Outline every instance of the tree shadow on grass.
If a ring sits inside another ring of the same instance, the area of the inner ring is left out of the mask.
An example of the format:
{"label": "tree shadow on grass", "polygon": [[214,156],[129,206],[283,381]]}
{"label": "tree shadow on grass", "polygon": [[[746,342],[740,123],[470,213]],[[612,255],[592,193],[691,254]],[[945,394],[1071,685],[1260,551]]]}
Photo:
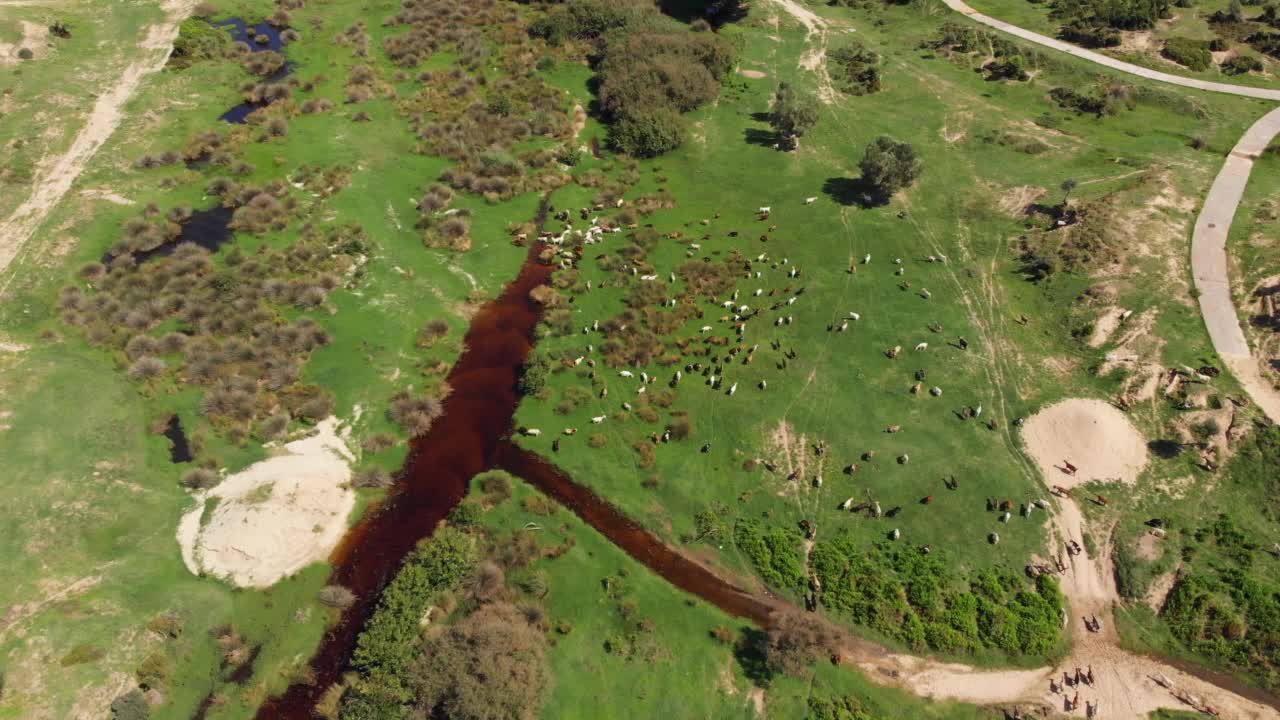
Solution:
{"label": "tree shadow on grass", "polygon": [[772,678],[772,674],[768,669],[763,651],[767,638],[765,631],[751,627],[743,627],[739,638],[734,647],[734,656],[742,669],[745,676],[757,686],[762,687],[768,686]]}
{"label": "tree shadow on grass", "polygon": [[772,131],[758,128],[746,128],[744,132],[744,136],[747,143],[764,147],[775,148],[779,142],[779,138],[778,134]]}
{"label": "tree shadow on grass", "polygon": [[841,205],[868,208],[880,207],[888,204],[889,196],[860,177],[852,178],[837,177],[827,179],[823,185],[823,192],[828,195],[831,199]]}

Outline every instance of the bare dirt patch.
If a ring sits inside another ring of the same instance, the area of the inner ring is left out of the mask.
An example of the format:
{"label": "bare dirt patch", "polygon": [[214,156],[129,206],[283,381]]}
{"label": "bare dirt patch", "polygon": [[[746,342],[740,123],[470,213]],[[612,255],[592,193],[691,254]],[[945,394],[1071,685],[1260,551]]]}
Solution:
{"label": "bare dirt patch", "polygon": [[758,70],[746,69],[739,69],[738,72],[741,76],[751,79],[762,79],[767,77],[767,73]]}
{"label": "bare dirt patch", "polygon": [[[1146,465],[1147,459],[1146,440],[1121,411],[1104,401],[1093,399],[1067,399],[1045,408],[1027,420],[1021,431],[1028,452],[1040,467],[1043,475],[1050,484],[1072,487],[1095,480],[1133,483]],[[1066,461],[1079,469],[1073,474],[1067,473]]]}
{"label": "bare dirt patch", "polygon": [[1157,613],[1161,611],[1169,594],[1177,582],[1178,575],[1176,570],[1162,574],[1154,580],[1145,599],[1146,604]]}
{"label": "bare dirt patch", "polygon": [[1139,558],[1148,561],[1153,561],[1161,557],[1162,551],[1159,538],[1153,534],[1148,532],[1143,535],[1138,541],[1136,548],[1136,553]]}
{"label": "bare dirt patch", "polygon": [[1107,307],[1099,316],[1095,322],[1092,334],[1088,343],[1090,347],[1099,347],[1106,343],[1119,326],[1126,311],[1122,308],[1116,307]]}
{"label": "bare dirt patch", "polygon": [[[349,430],[338,433],[338,420],[331,416],[317,425],[315,434],[286,444],[280,454],[259,462],[225,480],[199,497],[197,506],[181,518],[177,531],[184,562],[192,573],[204,572],[240,586],[266,587],[312,563],[324,560],[342,538],[356,499],[348,484],[351,474],[349,463],[354,459],[344,442]],[[210,498],[219,499],[206,524],[201,524]]]}
{"label": "bare dirt patch", "polygon": [[0,42],[0,66],[12,65],[22,62],[18,55],[19,51],[25,48],[32,52],[32,60],[38,60],[46,56],[48,51],[47,43],[48,31],[47,26],[23,20],[20,24],[23,39],[16,43],[6,43]]}
{"label": "bare dirt patch", "polygon": [[1024,217],[1029,206],[1047,193],[1046,189],[1036,186],[1025,185],[1012,188],[1001,195],[998,201],[998,206],[1001,211],[1013,217]]}

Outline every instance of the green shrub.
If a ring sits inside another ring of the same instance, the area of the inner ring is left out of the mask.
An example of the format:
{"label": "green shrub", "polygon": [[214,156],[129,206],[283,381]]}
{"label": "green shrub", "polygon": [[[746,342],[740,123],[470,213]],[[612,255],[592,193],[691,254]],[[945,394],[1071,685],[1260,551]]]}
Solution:
{"label": "green shrub", "polygon": [[408,557],[398,573],[382,594],[378,607],[358,639],[350,664],[360,675],[349,700],[352,705],[371,712],[353,713],[361,717],[379,717],[380,712],[390,713],[381,717],[398,717],[399,707],[411,700],[411,693],[401,682],[416,655],[419,624],[436,593],[455,586],[471,573],[476,563],[474,541],[466,534],[450,528],[441,528]]}
{"label": "green shrub", "polygon": [[1231,75],[1238,75],[1253,72],[1261,72],[1264,68],[1263,64],[1258,58],[1248,55],[1241,54],[1233,57],[1222,64],[1221,68],[1224,73]]}
{"label": "green shrub", "polygon": [[685,123],[678,113],[670,108],[660,106],[624,115],[611,126],[609,134],[609,142],[617,150],[636,157],[652,157],[666,153],[682,144],[685,133]]}
{"label": "green shrub", "polygon": [[180,24],[178,37],[175,41],[169,64],[175,67],[184,68],[203,61],[225,57],[232,46],[232,39],[224,28],[217,27],[202,17],[192,17]]}
{"label": "green shrub", "polygon": [[879,66],[880,59],[877,54],[867,49],[857,41],[831,49],[828,54],[828,63],[835,68],[831,78],[841,90],[852,95],[864,95],[878,92],[881,88],[881,80]]}
{"label": "green shrub", "polygon": [[776,528],[762,528],[758,523],[751,521],[739,521],[734,528],[734,540],[737,547],[749,558],[756,570],[770,586],[802,594],[808,584],[801,547],[804,539],[798,531]]}
{"label": "green shrub", "polygon": [[1176,37],[1167,39],[1161,51],[1163,56],[1192,70],[1201,71],[1209,68],[1212,64],[1212,56],[1206,42],[1183,37]]}

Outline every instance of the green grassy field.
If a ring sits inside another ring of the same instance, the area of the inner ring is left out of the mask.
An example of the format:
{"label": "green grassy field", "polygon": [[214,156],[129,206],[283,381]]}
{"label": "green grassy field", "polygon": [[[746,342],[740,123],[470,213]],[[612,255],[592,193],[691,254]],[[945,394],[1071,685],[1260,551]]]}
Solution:
{"label": "green grassy field", "polygon": [[[1078,180],[1074,203],[1114,202],[1114,223],[1131,229],[1119,263],[1106,269],[1116,305],[1156,312],[1154,362],[1197,366],[1213,359],[1190,294],[1185,259],[1190,220],[1223,155],[1264,106],[1245,100],[1134,84],[1131,107],[1104,119],[1074,115],[1047,98],[1049,88],[1108,81],[1087,65],[1041,57],[1031,83],[994,82],[973,71],[980,59],[921,48],[953,14],[935,3],[859,11],[813,8],[834,22],[830,44],[853,35],[883,55],[884,91],[823,106],[818,126],[793,153],[774,150],[763,114],[780,80],[817,88],[818,76],[797,66],[807,47],[804,30],[775,6],[760,1],[743,22],[722,29],[756,77],[732,76],[714,104],[692,113],[693,136],[668,157],[639,162],[627,199],[668,194],[676,204],[642,219],[664,235],[644,259],[661,279],[692,258],[758,257],[761,277],[735,277],[742,304],[797,302],[749,325],[743,344],[760,346],[749,366],[734,358],[717,393],[692,372],[669,394],[666,383],[690,358],[629,368],[656,376],[643,403],[636,381],[607,366],[602,336],[580,330],[620,314],[627,291],[595,261],[623,236],[587,248],[572,297],[572,333],[541,340],[543,356],[597,360],[598,386],[585,396],[587,366],[553,372],[544,393],[521,404],[516,424],[544,429],[542,437],[521,439],[672,544],[762,588],[761,566],[734,542],[732,523],[751,521],[782,534],[790,558],[800,553],[800,521],[814,523],[819,544],[847,533],[868,549],[898,528],[904,548],[931,545],[961,586],[982,570],[1018,572],[1047,539],[1039,519],[1001,522],[983,507],[988,496],[1022,503],[1045,493],[1011,423],[1063,395],[1109,397],[1123,387],[1125,373],[1097,374],[1109,346],[1094,348],[1070,333],[1094,322],[1098,308],[1077,301],[1098,279],[1082,269],[1033,285],[1019,270],[1017,238],[1034,231],[1026,203],[1054,204],[1063,179]],[[0,454],[11,461],[0,494],[8,503],[0,559],[16,578],[0,595],[10,612],[0,629],[1,717],[50,718],[100,710],[136,683],[138,669],[168,669],[154,717],[187,717],[210,695],[210,718],[247,718],[261,700],[299,678],[332,613],[315,599],[328,567],[318,564],[266,591],[242,590],[186,571],[173,538],[178,517],[192,505],[155,424],[175,412],[201,444],[199,460],[235,472],[266,455],[258,440],[234,441],[201,414],[200,389],[127,380],[123,354],[91,345],[59,319],[58,290],[115,243],[123,223],[147,204],[209,206],[204,187],[222,169],[134,168],[139,156],[177,149],[238,101],[246,75],[236,62],[212,61],[159,74],[143,87],[123,125],[0,283],[0,339],[29,348],[0,354]],[[304,38],[288,47],[300,100],[327,99],[333,111],[290,116],[288,136],[261,142],[255,130],[234,131],[233,156],[254,166],[241,180],[259,183],[290,177],[302,165],[345,168],[351,181],[334,195],[305,197],[305,220],[363,225],[374,249],[359,276],[315,312],[283,311],[288,317],[311,316],[333,337],[302,369],[302,380],[332,392],[338,416],[353,419],[356,443],[378,432],[405,437],[385,413],[396,391],[435,387],[459,352],[469,313],[513,276],[526,251],[509,243],[507,226],[532,219],[539,199],[530,191],[498,204],[459,192],[452,205],[473,211],[473,248],[465,253],[424,249],[414,202],[449,163],[420,154],[403,104],[417,86],[380,51],[396,1],[316,3],[294,13]],[[536,520],[548,539],[575,537],[571,552],[533,567],[549,576],[548,612],[574,626],[551,650],[557,681],[545,716],[752,716],[753,681],[732,651],[709,635],[727,617],[674,591],[564,511],[534,519],[514,501],[485,516],[491,528],[512,530]],[[980,717],[974,708],[928,705],[876,687],[856,673],[821,665],[807,682],[781,678],[763,693],[771,716],[801,717],[813,698],[857,696],[884,717]],[[864,145],[883,133],[911,143],[924,159],[921,181],[883,207],[862,208],[850,192]],[[610,655],[602,644],[620,625],[616,603],[601,592],[601,578],[624,575],[626,594],[654,624],[655,664]],[[590,205],[594,172],[613,180],[630,172],[625,160],[586,153],[570,173],[580,179],[549,196],[558,209]],[[1135,512],[1191,513],[1196,493],[1167,500],[1149,488],[1192,472],[1187,457],[1156,464],[1134,495]],[[565,107],[591,105],[590,70],[570,48],[534,74],[566,92]],[[344,81],[356,62],[372,66],[386,92],[349,106]],[[126,4],[93,32],[119,38],[157,13],[152,5]],[[704,300],[705,315],[675,330],[673,340],[726,334],[725,310]],[[235,237],[242,252],[286,247],[300,236],[301,217],[284,230]],[[1132,416],[1149,437],[1163,437],[1174,412],[1155,402]],[[836,508],[848,496],[903,508],[895,518],[872,519]],[[222,658],[229,645],[256,649],[249,679],[236,683]],[[71,50],[20,68],[33,93],[41,72],[67,74]],[[363,19],[374,51],[360,59],[333,37]],[[357,467],[396,468],[405,454],[401,443],[377,453],[361,453]],[[976,663],[1036,663],[1059,648],[1027,658],[988,651],[959,654]],[[651,445],[677,412],[688,413],[689,439]],[[273,10],[270,2],[238,0],[219,9],[256,20]],[[428,349],[416,345],[419,329],[442,318],[451,330]],[[1264,204],[1274,171],[1267,158],[1247,202]],[[993,430],[955,412],[978,404],[998,423]],[[605,127],[591,117],[577,141],[605,140]],[[133,205],[83,195],[81,189],[108,189]],[[793,583],[770,589],[798,602],[804,587]],[[842,333],[827,330],[852,311],[863,316]],[[454,58],[445,51],[423,66],[447,69]],[[1137,513],[1121,527],[1135,539]],[[362,489],[361,509],[381,495]],[[1223,494],[1224,507],[1248,502]],[[1153,578],[1169,561],[1142,570]]]}
{"label": "green grassy field", "polygon": [[[164,19],[160,2],[117,2],[105,6],[90,3],[6,4],[0,8],[0,43],[11,43],[19,47],[30,45],[35,55],[32,59],[0,63],[0,191],[0,215],[6,216],[26,198],[32,177],[51,162],[53,156],[66,150],[88,116],[99,93],[131,63],[145,55],[140,43],[147,35],[149,26]],[[71,38],[59,38],[46,32],[49,25],[61,21],[71,30]]]}
{"label": "green grassy field", "polygon": [[[1065,114],[1043,98],[1046,87],[1092,77],[1076,65],[1049,61],[1034,84],[984,82],[961,58],[951,61],[917,49],[948,16],[927,5],[865,14],[830,13],[835,22],[850,22],[864,43],[884,53],[884,91],[824,108],[818,127],[790,154],[753,142],[768,128],[752,116],[765,111],[777,81],[815,82],[794,66],[804,35],[765,8],[734,30],[743,49],[742,66],[767,73],[766,79],[735,79],[714,108],[696,114],[696,139],[671,155],[642,165],[637,194],[665,187],[680,207],[651,216],[656,230],[687,236],[661,242],[644,258],[662,280],[690,255],[788,258],[787,267],[756,263],[764,277],[737,280],[743,304],[779,303],[803,285],[805,294],[777,315],[794,315],[794,324],[776,327],[771,313],[751,324],[742,345],[759,345],[752,366],[724,365],[724,386],[716,393],[691,374],[670,394],[665,384],[684,363],[627,366],[638,378],[627,380],[601,362],[591,385],[586,366],[554,370],[543,398],[521,405],[518,424],[545,432],[520,442],[544,454],[565,426],[579,429],[552,457],[560,466],[673,543],[698,537],[698,513],[760,521],[790,530],[806,519],[818,527],[818,540],[848,531],[869,545],[899,527],[904,542],[944,549],[947,563],[967,572],[996,566],[1017,570],[1045,542],[1041,526],[1016,517],[1007,527],[983,510],[985,497],[1025,499],[1042,493],[1041,481],[1023,459],[1010,423],[1065,393],[1107,395],[1120,380],[1089,377],[1104,353],[1062,333],[1065,323],[1093,321],[1072,303],[1095,279],[1066,273],[1039,287],[1020,278],[1010,243],[1025,222],[999,207],[1018,188],[1039,188],[1050,200],[1064,178],[1078,179],[1080,198],[1121,197],[1134,222],[1157,225],[1169,244],[1125,254],[1135,276],[1177,269],[1181,294],[1136,281],[1116,283],[1125,306],[1160,308],[1160,335],[1169,339],[1164,362],[1195,362],[1212,355],[1186,288],[1183,254],[1196,197],[1215,171],[1219,154],[1262,106],[1157,91],[1130,110],[1100,121]],[[861,146],[883,132],[912,143],[922,154],[925,170],[918,185],[883,208],[863,209],[825,191],[856,175]],[[578,275],[597,289],[574,294],[572,334],[543,340],[540,351],[572,359],[603,343],[600,335],[579,330],[620,313],[624,291],[600,286],[609,276],[588,262],[611,248],[590,246]],[[688,547],[733,571],[750,572],[751,562],[722,532]],[[678,413],[686,413],[694,430],[688,440],[658,445],[651,464],[638,451]],[[904,508],[893,520],[852,516],[836,507],[848,497]],[[675,336],[699,338],[702,324],[725,336],[724,310],[704,302],[705,317],[687,322]],[[997,430],[957,419],[956,410],[982,404],[1000,420]],[[659,380],[647,389],[657,419],[644,421],[638,389],[641,369]],[[939,398],[909,393],[917,369],[944,392]],[[1047,145],[1033,158],[1005,138],[1011,134],[1037,139]],[[851,311],[863,314],[844,334],[827,330]],[[783,372],[777,366],[792,347],[800,354]],[[773,462],[778,472],[745,465],[754,458]],[[754,210],[772,205],[768,222],[757,221]],[[950,346],[959,335],[970,341],[967,353]],[[949,474],[961,481],[954,493],[942,487]],[[897,344],[905,349],[895,361],[882,353]],[[928,255],[947,255],[948,263],[926,263]],[[874,261],[847,272],[867,252]],[[804,271],[798,280],[784,275],[788,266]],[[777,42],[757,40],[776,26]],[[594,432],[604,437],[603,447],[589,447]],[[1214,151],[1191,149],[1196,136]],[[917,342],[930,342],[928,352],[912,353]],[[902,108],[911,108],[913,122],[901,122]],[[860,466],[850,477],[840,471],[852,462]],[[610,416],[598,430],[588,419]],[[998,529],[1000,546],[985,542]],[[797,588],[771,588],[795,597]]]}

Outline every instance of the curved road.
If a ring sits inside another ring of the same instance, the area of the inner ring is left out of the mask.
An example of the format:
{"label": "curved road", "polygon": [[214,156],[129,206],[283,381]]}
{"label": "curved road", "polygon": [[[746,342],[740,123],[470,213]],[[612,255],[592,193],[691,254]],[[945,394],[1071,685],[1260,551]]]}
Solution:
{"label": "curved road", "polygon": [[[1251,173],[1254,161],[1280,132],[1280,108],[1265,115],[1251,126],[1232,150],[1206,196],[1192,235],[1191,266],[1202,315],[1215,350],[1252,399],[1272,421],[1280,422],[1280,394],[1263,376],[1250,350],[1232,301],[1226,245],[1231,225]],[[1280,90],[1250,87],[1183,77],[1135,65],[1009,24],[976,11],[961,0],[941,0],[950,8],[980,23],[1025,40],[1125,73],[1155,81],[1201,90],[1280,102]]]}

